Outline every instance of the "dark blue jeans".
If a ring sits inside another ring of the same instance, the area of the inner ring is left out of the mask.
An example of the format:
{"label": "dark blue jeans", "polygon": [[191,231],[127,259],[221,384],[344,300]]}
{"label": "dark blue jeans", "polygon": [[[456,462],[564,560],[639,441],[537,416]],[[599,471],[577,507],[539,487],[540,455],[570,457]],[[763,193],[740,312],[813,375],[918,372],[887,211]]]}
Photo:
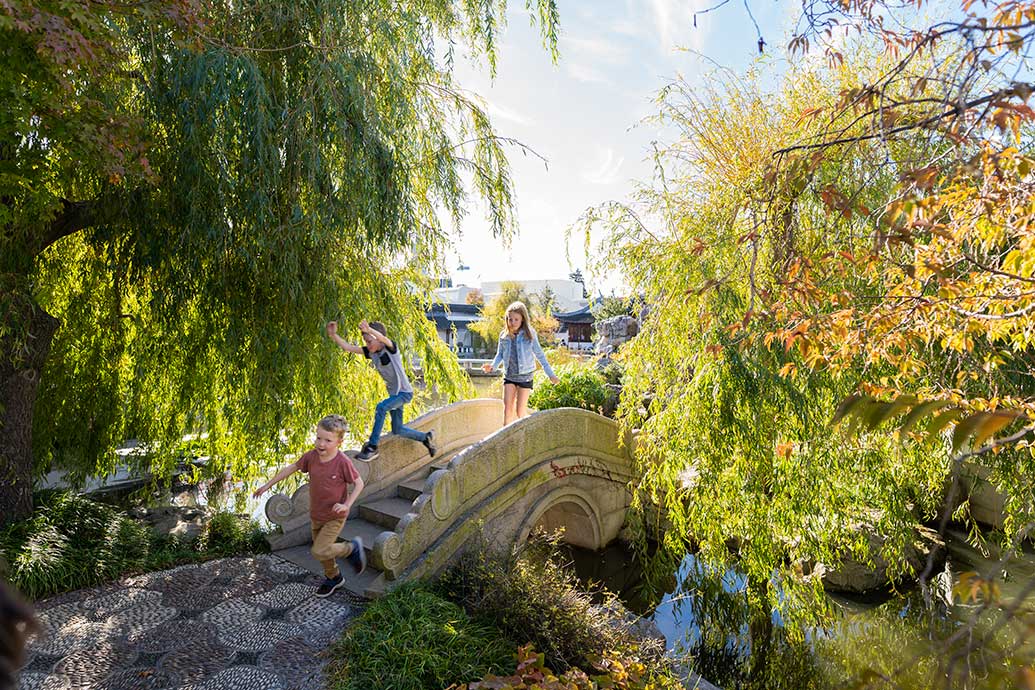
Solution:
{"label": "dark blue jeans", "polygon": [[408,392],[400,392],[381,401],[376,407],[373,427],[369,441],[369,445],[378,446],[386,416],[390,414],[392,433],[409,439],[421,442],[426,440],[427,434],[403,425],[403,406],[413,400],[413,394]]}

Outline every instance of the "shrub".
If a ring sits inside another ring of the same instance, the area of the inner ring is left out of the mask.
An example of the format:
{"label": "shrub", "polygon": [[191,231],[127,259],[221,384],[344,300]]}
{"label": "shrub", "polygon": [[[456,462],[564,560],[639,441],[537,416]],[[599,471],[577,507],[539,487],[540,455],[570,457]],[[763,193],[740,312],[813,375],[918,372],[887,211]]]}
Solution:
{"label": "shrub", "polygon": [[256,522],[245,516],[225,512],[215,514],[207,524],[204,532],[198,542],[198,551],[226,555],[244,552],[263,552],[268,551],[268,546],[265,540],[265,533]]}
{"label": "shrub", "polygon": [[4,527],[0,532],[0,550],[6,562],[6,578],[27,597],[35,599],[54,593],[88,586],[111,579],[124,572],[139,569],[146,563],[150,549],[150,534],[147,528],[133,521],[117,509],[66,492],[44,492],[37,499],[34,514],[27,520]]}
{"label": "shrub", "polygon": [[34,600],[62,592],[96,585],[130,573],[162,569],[186,562],[194,562],[235,553],[261,552],[268,550],[261,530],[255,523],[231,514],[218,514],[213,517],[202,539],[192,542],[175,537],[156,536],[147,526],[134,520],[116,508],[70,492],[42,492],[35,498],[35,509],[31,518],[0,529],[0,573],[27,597]]}
{"label": "shrub", "polygon": [[682,684],[669,673],[653,671],[637,659],[616,654],[608,653],[596,663],[592,677],[579,669],[570,669],[558,677],[544,663],[544,656],[536,653],[532,645],[526,645],[518,650],[518,665],[514,675],[507,677],[490,676],[482,681],[458,686],[455,690],[635,690],[682,690]]}
{"label": "shrub", "polygon": [[327,671],[328,687],[334,690],[367,690],[372,687],[399,690],[439,690],[458,680],[479,678],[491,673],[507,671],[513,668],[513,645],[493,625],[472,619],[459,606],[438,596],[420,582],[404,585],[372,603],[330,650],[332,660]]}
{"label": "shrub", "polygon": [[624,371],[624,366],[616,361],[610,361],[600,372],[606,384],[622,386],[623,383]]}
{"label": "shrub", "polygon": [[608,398],[608,392],[604,384],[604,378],[594,370],[581,367],[558,371],[558,384],[546,382],[536,387],[529,399],[529,404],[537,410],[543,410],[564,407],[576,407],[601,413]]}
{"label": "shrub", "polygon": [[509,638],[522,642],[530,642],[544,653],[547,663],[553,668],[565,670],[573,666],[588,668],[592,659],[632,641],[618,629],[617,607],[594,605],[589,594],[581,589],[573,572],[564,566],[549,547],[537,542],[534,549],[520,554],[504,553],[484,548],[470,551],[440,579],[439,586],[444,595],[462,605],[470,615],[493,621]]}

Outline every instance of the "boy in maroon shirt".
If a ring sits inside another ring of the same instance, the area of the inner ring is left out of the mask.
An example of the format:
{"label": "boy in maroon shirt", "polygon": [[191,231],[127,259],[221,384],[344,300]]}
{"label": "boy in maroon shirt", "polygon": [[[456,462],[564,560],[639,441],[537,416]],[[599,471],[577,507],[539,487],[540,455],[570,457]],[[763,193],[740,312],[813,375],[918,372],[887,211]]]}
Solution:
{"label": "boy in maroon shirt", "polygon": [[317,597],[327,597],[344,583],[336,559],[344,557],[359,574],[365,569],[366,559],[361,538],[357,537],[346,543],[338,543],[337,539],[353,504],[363,488],[363,482],[349,458],[339,450],[346,427],[345,419],[338,415],[328,415],[318,422],[314,448],[301,456],[299,460],[283,467],[266,483],[254,492],[252,496],[259,497],[274,485],[297,471],[306,472],[310,477],[310,512],[313,543],[311,553],[323,566],[326,579],[315,592]]}

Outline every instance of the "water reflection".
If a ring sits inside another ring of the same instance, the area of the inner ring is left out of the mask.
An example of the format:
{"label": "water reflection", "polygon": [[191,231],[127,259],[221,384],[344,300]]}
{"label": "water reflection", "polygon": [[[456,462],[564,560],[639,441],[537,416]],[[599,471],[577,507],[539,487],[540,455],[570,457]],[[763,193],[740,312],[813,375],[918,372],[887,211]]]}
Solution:
{"label": "water reflection", "polygon": [[[755,608],[747,579],[732,567],[719,571],[708,568],[692,554],[682,558],[662,592],[652,595],[643,576],[643,567],[632,552],[616,544],[600,552],[570,551],[577,572],[584,581],[597,581],[618,594],[630,608],[653,619],[674,653],[689,653],[699,674],[726,690],[839,688],[966,689],[1029,688],[1026,668],[1035,662],[1035,554],[1029,545],[1020,557],[1009,559],[1005,575],[998,578],[998,599],[981,597],[979,582],[965,572],[988,577],[998,574],[999,554],[992,549],[983,553],[967,543],[964,534],[947,534],[948,567],[926,598],[919,589],[859,597],[831,596],[833,618],[827,625],[795,633],[786,628],[778,615]],[[976,586],[977,600],[961,601]]]}

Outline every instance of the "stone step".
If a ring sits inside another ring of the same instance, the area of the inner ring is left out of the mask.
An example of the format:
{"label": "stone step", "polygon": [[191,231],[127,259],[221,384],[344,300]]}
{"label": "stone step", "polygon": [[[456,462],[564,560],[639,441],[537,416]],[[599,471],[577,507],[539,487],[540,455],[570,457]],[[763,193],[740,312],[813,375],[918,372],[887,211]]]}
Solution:
{"label": "stone step", "polygon": [[434,470],[445,469],[448,467],[449,462],[461,452],[467,449],[470,446],[464,446],[447,453],[442,453],[437,456],[433,462],[428,465],[429,473]]}
{"label": "stone step", "polygon": [[423,492],[424,485],[428,476],[434,471],[446,469],[450,460],[467,447],[465,447],[449,453],[440,455],[437,460],[397,485],[397,496],[403,499],[411,501],[416,500]]}
{"label": "stone step", "polygon": [[[381,571],[369,566],[362,574],[357,575],[346,562],[339,561],[339,568],[344,580],[344,588],[350,592],[361,597],[368,597],[368,590],[374,592],[383,591],[384,586],[375,584],[384,582]],[[310,552],[310,544],[293,547],[275,552],[276,555],[317,575],[324,577],[322,566],[312,556]]]}
{"label": "stone step", "polygon": [[413,501],[397,497],[383,499],[367,504],[360,505],[359,516],[365,520],[390,530],[394,530],[400,519],[411,511]]}
{"label": "stone step", "polygon": [[373,523],[360,517],[353,517],[347,520],[340,534],[340,541],[347,541],[358,536],[363,540],[364,548],[369,558],[375,540],[380,533],[385,531],[385,527],[381,525]]}
{"label": "stone step", "polygon": [[420,475],[406,480],[400,483],[397,487],[397,493],[398,497],[411,502],[411,503],[423,493],[423,490],[428,474],[425,470]]}

